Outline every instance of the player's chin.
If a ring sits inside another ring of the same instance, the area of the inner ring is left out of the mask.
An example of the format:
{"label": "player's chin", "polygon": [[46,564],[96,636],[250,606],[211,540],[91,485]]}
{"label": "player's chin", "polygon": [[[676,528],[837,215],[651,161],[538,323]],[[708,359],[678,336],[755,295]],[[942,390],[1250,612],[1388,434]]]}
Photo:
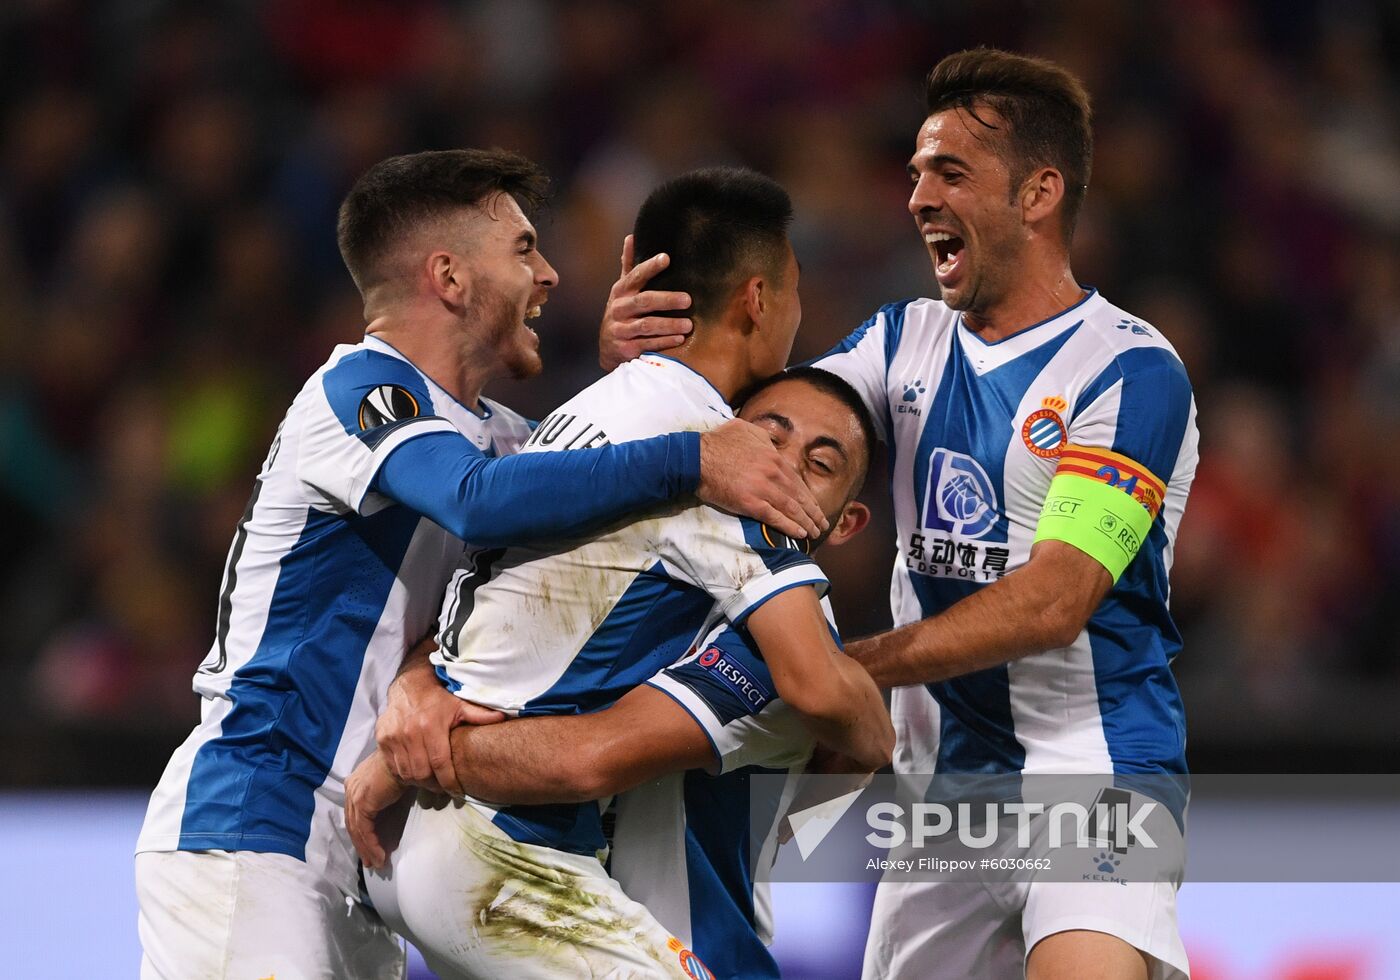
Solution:
{"label": "player's chin", "polygon": [[515,380],[526,380],[537,376],[543,371],[543,360],[537,348],[533,349],[522,348],[517,350],[509,362],[511,377]]}

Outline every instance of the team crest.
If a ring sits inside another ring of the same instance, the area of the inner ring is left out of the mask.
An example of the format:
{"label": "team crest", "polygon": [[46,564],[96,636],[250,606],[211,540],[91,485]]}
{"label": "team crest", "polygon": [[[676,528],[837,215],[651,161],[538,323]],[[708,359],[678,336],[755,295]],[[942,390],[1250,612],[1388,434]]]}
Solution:
{"label": "team crest", "polygon": [[419,403],[412,393],[405,388],[397,385],[388,384],[375,387],[362,399],[358,411],[358,423],[362,432],[395,422],[418,417],[420,413]]}
{"label": "team crest", "polygon": [[677,954],[680,965],[684,975],[695,980],[715,980],[714,975],[694,953],[685,947],[679,939],[673,937],[668,940],[667,946],[670,951]]}
{"label": "team crest", "polygon": [[1045,459],[1058,458],[1067,440],[1067,430],[1061,414],[1069,407],[1063,398],[1057,396],[1044,399],[1041,408],[1027,416],[1021,429],[1021,435],[1026,448],[1037,457]]}

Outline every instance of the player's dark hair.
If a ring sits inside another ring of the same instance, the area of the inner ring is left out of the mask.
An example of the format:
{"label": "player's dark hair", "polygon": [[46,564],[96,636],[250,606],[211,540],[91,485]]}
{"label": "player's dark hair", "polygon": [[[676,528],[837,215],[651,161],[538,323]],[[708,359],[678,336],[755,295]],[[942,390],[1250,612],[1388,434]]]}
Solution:
{"label": "player's dark hair", "polygon": [[831,396],[840,402],[852,412],[856,419],[865,443],[866,455],[860,483],[853,487],[852,496],[860,492],[875,450],[877,436],[872,418],[865,404],[854,387],[838,375],[820,368],[805,365],[790,368],[753,384],[735,399],[735,408],[776,384],[789,381],[802,381]]}
{"label": "player's dark hair", "polygon": [[467,149],[422,152],[388,158],[373,165],[355,183],[338,209],[337,239],[342,258],[357,286],[363,291],[372,281],[372,268],[390,246],[423,221],[432,220],[460,208],[478,204],[498,193],[510,194],[528,216],[541,205],[546,195],[549,178],[537,164],[514,152],[495,148],[487,150]]}
{"label": "player's dark hair", "polygon": [[755,274],[781,278],[787,233],[793,214],[790,196],[775,180],[751,170],[735,168],[711,168],[689,172],[656,187],[641,206],[634,227],[634,255],[638,263],[663,251],[671,257],[669,266],[650,280],[647,289],[685,291],[692,297],[692,308],[655,315],[711,317],[718,313],[736,285]]}
{"label": "player's dark hair", "polygon": [[982,106],[994,110],[1007,125],[1002,135],[1002,156],[1009,166],[1013,196],[1031,171],[1040,166],[1055,167],[1065,179],[1062,231],[1067,244],[1071,238],[1090,179],[1093,146],[1091,101],[1082,84],[1072,73],[1050,61],[983,47],[952,54],[939,62],[929,74],[926,84],[927,113],[931,115],[949,109],[962,109],[989,131],[1001,128],[977,113]]}

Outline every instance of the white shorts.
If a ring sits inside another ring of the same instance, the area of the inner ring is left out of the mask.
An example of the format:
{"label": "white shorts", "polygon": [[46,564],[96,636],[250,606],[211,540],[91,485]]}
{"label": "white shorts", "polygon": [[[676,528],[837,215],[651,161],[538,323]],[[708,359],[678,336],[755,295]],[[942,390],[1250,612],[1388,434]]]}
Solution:
{"label": "white shorts", "polygon": [[1024,976],[1027,953],[1045,937],[1068,930],[1088,930],[1116,936],[1153,958],[1152,980],[1186,980],[1190,971],[1176,921],[1176,885],[1170,882],[1068,882],[886,881],[878,885],[863,968],[864,980],[901,980],[905,978],[963,978],[995,980]]}
{"label": "white shorts", "polygon": [[402,944],[373,912],[310,870],[304,862],[284,854],[218,851],[139,852],[135,862],[139,909],[138,930],[143,950],[141,980],[259,980],[273,976],[280,980],[381,980],[404,977],[406,960]]}
{"label": "white shorts", "polygon": [[423,795],[409,812],[402,836],[384,873],[366,871],[368,894],[386,922],[416,945],[431,968],[444,978],[511,978],[551,980],[562,978],[667,978],[671,980],[714,980],[708,970],[641,905],[629,899],[596,859],[512,840],[470,804]]}

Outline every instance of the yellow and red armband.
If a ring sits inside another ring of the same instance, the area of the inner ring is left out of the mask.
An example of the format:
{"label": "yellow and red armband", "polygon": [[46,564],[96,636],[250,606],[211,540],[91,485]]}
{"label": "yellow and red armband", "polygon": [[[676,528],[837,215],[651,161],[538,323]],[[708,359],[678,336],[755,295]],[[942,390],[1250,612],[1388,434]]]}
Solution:
{"label": "yellow and red armband", "polygon": [[1071,445],[1064,448],[1040,516],[1034,541],[1056,539],[1072,545],[1102,563],[1116,582],[1140,548],[1162,506],[1165,488],[1161,481],[1145,467],[1127,457],[1104,449]]}

